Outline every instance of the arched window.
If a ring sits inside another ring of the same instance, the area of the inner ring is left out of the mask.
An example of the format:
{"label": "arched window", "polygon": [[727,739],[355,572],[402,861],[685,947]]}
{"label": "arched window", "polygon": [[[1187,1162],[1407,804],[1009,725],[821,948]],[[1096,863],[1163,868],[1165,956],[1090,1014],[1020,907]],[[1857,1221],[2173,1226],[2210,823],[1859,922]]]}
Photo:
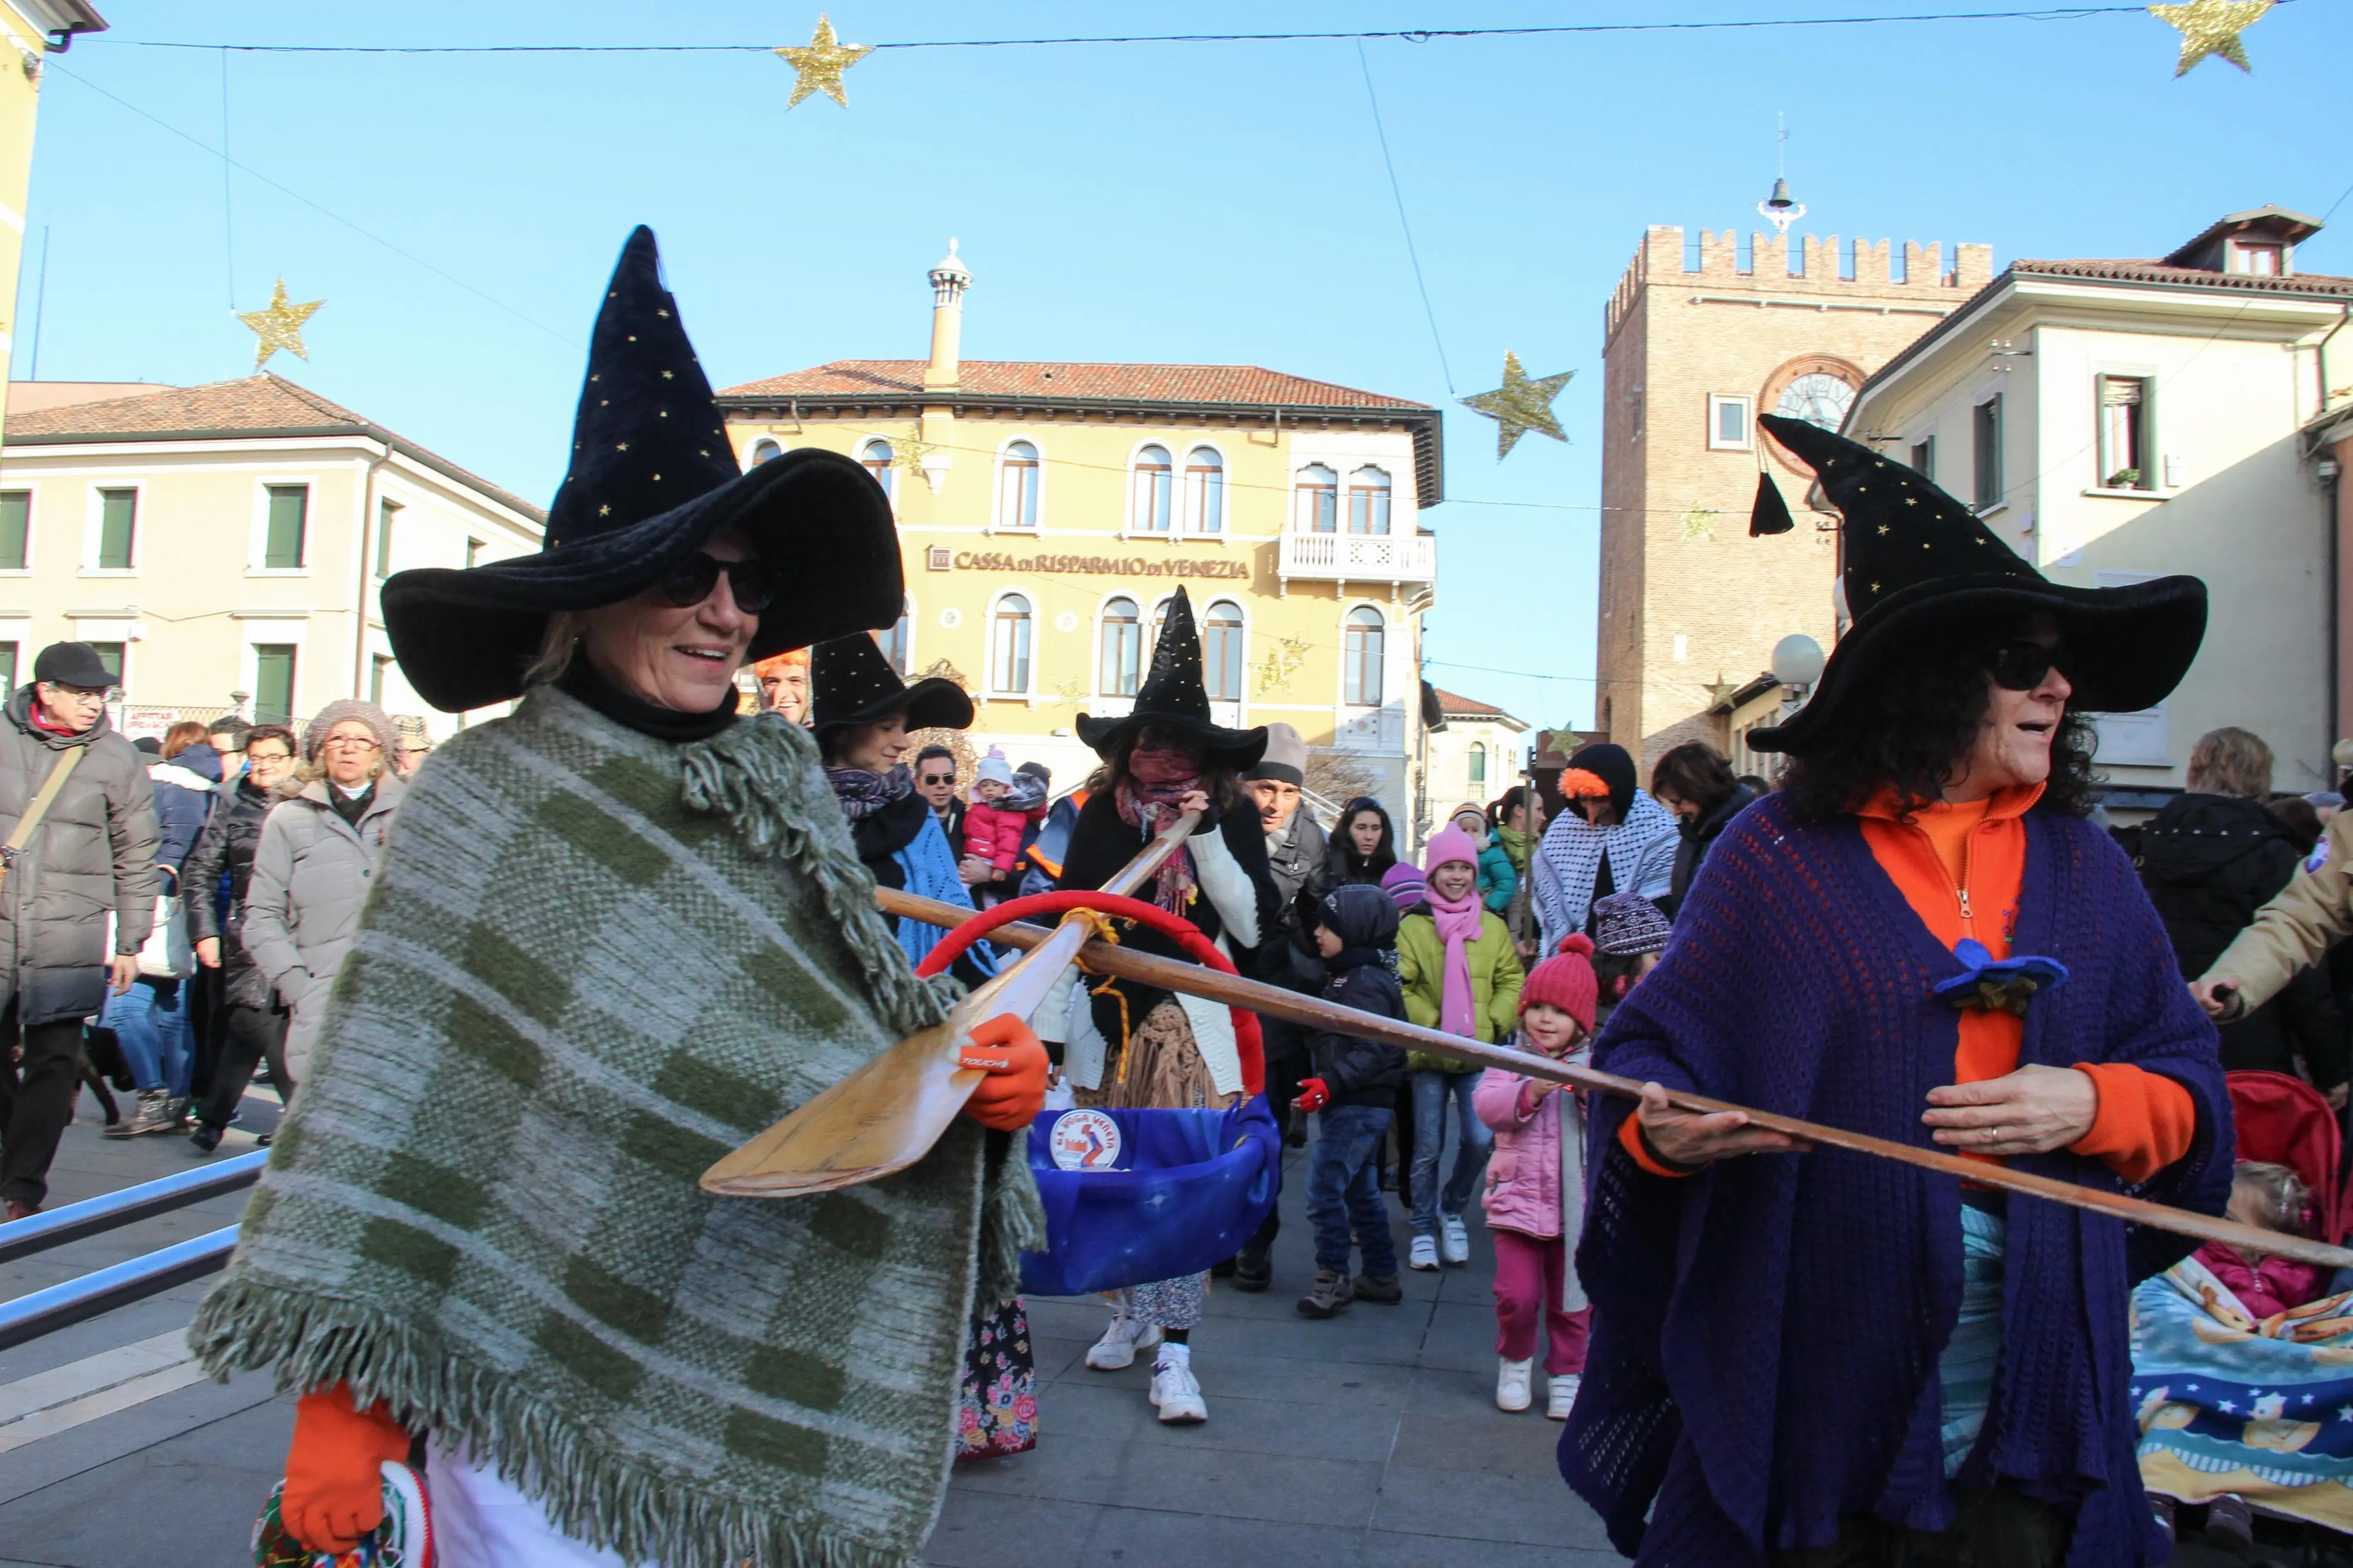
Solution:
{"label": "arched window", "polygon": [[754,467],[783,456],[783,449],[777,441],[765,437],[754,442],[750,451],[751,462]]}
{"label": "arched window", "polygon": [[893,668],[903,679],[908,673],[913,609],[911,599],[902,599],[902,609],[893,627],[871,633],[878,646]]}
{"label": "arched window", "polygon": [[1338,477],[1335,470],[1318,463],[1305,468],[1297,476],[1295,494],[1295,530],[1302,532],[1334,532],[1337,531]]}
{"label": "arched window", "polygon": [[1001,528],[1035,530],[1038,525],[1039,471],[1038,449],[1029,442],[1016,440],[1006,447],[999,458],[997,525]]}
{"label": "arched window", "polygon": [[1212,447],[1196,447],[1187,454],[1184,479],[1184,528],[1187,533],[1213,535],[1222,531],[1224,468],[1221,456]]}
{"label": "arched window", "polygon": [[1468,749],[1468,781],[1473,784],[1482,784],[1486,782],[1487,767],[1487,754],[1485,745],[1481,742],[1472,742]]}
{"label": "arched window", "polygon": [[1241,700],[1245,625],[1240,607],[1230,601],[1219,600],[1208,605],[1203,620],[1203,668],[1208,694],[1213,700],[1236,701]]}
{"label": "arched window", "polygon": [[1165,447],[1151,444],[1137,451],[1133,470],[1131,527],[1133,531],[1166,533],[1171,528],[1173,471],[1170,452]]}
{"label": "arched window", "polygon": [[1027,694],[1030,689],[1032,613],[1030,602],[1019,593],[1007,593],[997,602],[991,631],[991,689],[994,692],[1011,695]]}
{"label": "arched window", "polygon": [[1383,703],[1382,671],[1385,648],[1385,623],[1379,612],[1368,606],[1351,611],[1345,623],[1344,659],[1345,700],[1348,705],[1376,707]]}
{"label": "arched window", "polygon": [[1350,478],[1348,496],[1348,531],[1353,534],[1387,535],[1390,532],[1391,481],[1387,471],[1370,466],[1356,470]]}
{"label": "arched window", "polygon": [[859,451],[859,462],[873,476],[887,496],[894,495],[893,473],[894,449],[887,440],[877,438],[867,441]]}
{"label": "arched window", "polygon": [[1106,602],[1102,609],[1100,631],[1100,660],[1098,694],[1106,697],[1134,697],[1139,689],[1142,649],[1142,626],[1136,601],[1121,595]]}

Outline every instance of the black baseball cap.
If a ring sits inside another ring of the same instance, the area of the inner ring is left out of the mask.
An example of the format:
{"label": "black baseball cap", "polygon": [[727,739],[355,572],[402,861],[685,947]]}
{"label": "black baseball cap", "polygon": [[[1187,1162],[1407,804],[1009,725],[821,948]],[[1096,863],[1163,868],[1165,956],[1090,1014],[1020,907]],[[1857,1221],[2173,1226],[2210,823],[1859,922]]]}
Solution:
{"label": "black baseball cap", "polygon": [[88,643],[69,641],[49,645],[37,655],[34,668],[34,680],[92,689],[108,689],[119,684],[116,676],[109,670],[96,648]]}

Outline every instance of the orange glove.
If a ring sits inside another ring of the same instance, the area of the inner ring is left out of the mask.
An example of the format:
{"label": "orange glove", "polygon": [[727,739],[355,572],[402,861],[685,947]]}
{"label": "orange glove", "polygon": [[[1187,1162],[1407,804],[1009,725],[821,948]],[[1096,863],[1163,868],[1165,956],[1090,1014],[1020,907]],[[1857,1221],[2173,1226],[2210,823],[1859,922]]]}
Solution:
{"label": "orange glove", "polygon": [[406,1460],[411,1438],[381,1401],[364,1414],[355,1411],[348,1386],[341,1382],[301,1397],[280,1508],[281,1523],[301,1544],[315,1552],[346,1552],[384,1520],[381,1464],[386,1460]]}
{"label": "orange glove", "polygon": [[967,1100],[964,1112],[992,1131],[1011,1131],[1028,1126],[1042,1110],[1051,1062],[1043,1045],[1027,1023],[1013,1014],[1004,1014],[983,1021],[973,1029],[970,1042],[959,1057],[959,1067],[987,1073]]}

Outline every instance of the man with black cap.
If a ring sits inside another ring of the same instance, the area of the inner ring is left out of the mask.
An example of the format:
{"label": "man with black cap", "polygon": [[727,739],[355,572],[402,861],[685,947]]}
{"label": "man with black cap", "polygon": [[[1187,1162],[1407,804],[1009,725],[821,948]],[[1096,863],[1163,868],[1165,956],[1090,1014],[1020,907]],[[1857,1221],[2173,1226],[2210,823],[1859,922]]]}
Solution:
{"label": "man with black cap", "polygon": [[[1301,911],[1315,910],[1325,890],[1328,847],[1324,832],[1310,812],[1301,809],[1306,756],[1305,742],[1293,725],[1276,723],[1267,726],[1267,750],[1258,764],[1244,774],[1243,790],[1256,802],[1265,833],[1270,868],[1282,910],[1261,956],[1266,979],[1306,994],[1319,994],[1325,973]],[[1261,1016],[1269,1106],[1294,1147],[1305,1144],[1304,1117],[1292,1110],[1308,1065],[1305,1032],[1289,1021]],[[1234,1288],[1246,1291],[1264,1290],[1271,1283],[1270,1252],[1279,1230],[1279,1205],[1234,1261]]]}
{"label": "man with black cap", "polygon": [[[40,651],[32,682],[10,696],[0,731],[0,1197],[9,1221],[37,1213],[46,1195],[46,1173],[73,1107],[81,1019],[99,1011],[109,991],[124,993],[137,975],[136,955],[153,927],[159,829],[143,758],[111,726],[104,702],[116,679],[90,644],[62,641]],[[111,952],[107,943],[109,914],[114,918]],[[21,1035],[21,1060],[8,1058]]]}

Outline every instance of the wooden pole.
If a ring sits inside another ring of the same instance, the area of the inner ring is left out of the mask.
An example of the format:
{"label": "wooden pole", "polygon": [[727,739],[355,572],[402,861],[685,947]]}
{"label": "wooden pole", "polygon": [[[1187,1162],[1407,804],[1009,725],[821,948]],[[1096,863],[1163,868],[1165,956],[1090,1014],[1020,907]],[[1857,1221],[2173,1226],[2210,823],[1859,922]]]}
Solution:
{"label": "wooden pole", "polygon": [[[1784,1133],[1811,1145],[1839,1148],[1937,1172],[1984,1186],[2079,1207],[2123,1221],[2331,1268],[2353,1267],[2353,1249],[2252,1226],[1958,1155],[1772,1113],[1696,1094],[1670,1089],[1669,1100],[1678,1108],[1705,1113],[1738,1110],[1755,1126]],[[1483,1067],[1493,1067],[1588,1090],[1638,1100],[1644,1085],[1636,1080],[1368,1014],[1285,989],[1097,941],[1087,942],[1076,956],[1088,969],[1290,1020],[1308,1027],[1333,1029]],[[879,889],[876,897],[887,911],[932,921],[953,912],[952,906]],[[991,940],[1030,948],[1048,940],[1044,929],[1018,923],[999,928]]]}
{"label": "wooden pole", "polygon": [[[706,1170],[699,1184],[707,1192],[723,1195],[776,1197],[823,1193],[888,1175],[923,1157],[959,1112],[984,1074],[956,1065],[974,1024],[1008,1013],[1027,1019],[1046,998],[1094,929],[1085,912],[1073,911],[1054,930],[1027,926],[1018,945],[1032,950],[965,996],[945,1023],[904,1038]],[[1182,814],[1104,887],[1106,891],[1127,895],[1148,881],[1191,833],[1199,814]],[[950,929],[973,917],[971,907],[917,898],[915,909],[888,911]]]}

